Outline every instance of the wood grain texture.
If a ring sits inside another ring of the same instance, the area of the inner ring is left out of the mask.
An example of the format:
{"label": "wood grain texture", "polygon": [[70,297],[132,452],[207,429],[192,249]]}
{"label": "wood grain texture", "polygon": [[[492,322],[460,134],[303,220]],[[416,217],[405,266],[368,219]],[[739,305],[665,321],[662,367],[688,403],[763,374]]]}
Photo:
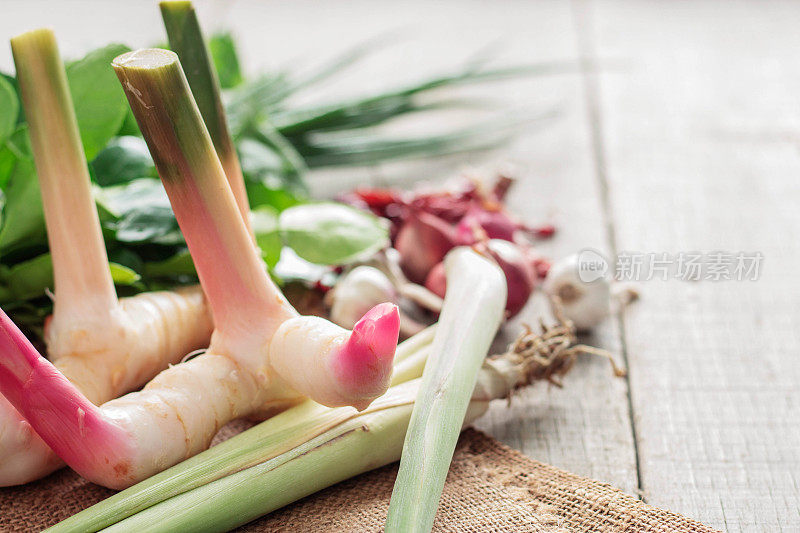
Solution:
{"label": "wood grain texture", "polygon": [[599,112],[594,121],[600,136],[601,165],[607,184],[618,250],[646,252],[715,251],[761,251],[764,255],[762,278],[754,282],[643,282],[643,300],[626,315],[624,325],[644,499],[728,531],[797,531],[800,527],[800,425],[800,364],[798,282],[794,273],[800,257],[800,210],[800,155],[798,148],[800,120],[800,67],[795,57],[800,45],[800,4],[785,2],[600,2],[577,3],[591,52],[601,58],[620,58],[630,66],[625,72],[600,73],[593,93]]}

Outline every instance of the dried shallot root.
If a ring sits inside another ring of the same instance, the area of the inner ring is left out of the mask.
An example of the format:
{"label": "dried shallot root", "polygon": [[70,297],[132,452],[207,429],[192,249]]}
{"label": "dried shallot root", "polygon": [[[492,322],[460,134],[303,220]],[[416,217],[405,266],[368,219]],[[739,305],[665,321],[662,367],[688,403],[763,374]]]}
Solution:
{"label": "dried shallot root", "polygon": [[490,356],[488,362],[495,364],[518,366],[521,373],[527,376],[525,382],[530,383],[541,380],[545,380],[558,387],[563,387],[560,378],[569,372],[580,355],[594,355],[608,360],[616,377],[623,377],[627,375],[626,370],[617,365],[612,353],[602,349],[578,343],[577,331],[572,321],[565,317],[557,300],[552,305],[556,321],[555,325],[547,325],[541,318],[539,325],[540,331],[536,332],[529,325],[523,325],[524,329],[503,353]]}

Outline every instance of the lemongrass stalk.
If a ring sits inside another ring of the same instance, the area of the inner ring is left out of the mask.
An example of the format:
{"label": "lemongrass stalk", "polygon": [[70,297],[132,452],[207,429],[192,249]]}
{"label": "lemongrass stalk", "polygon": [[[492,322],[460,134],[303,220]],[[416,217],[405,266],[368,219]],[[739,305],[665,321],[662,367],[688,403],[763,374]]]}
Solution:
{"label": "lemongrass stalk", "polygon": [[402,447],[402,436],[409,420],[418,383],[414,381],[391,388],[387,394],[365,411],[348,420],[270,460],[199,487],[162,502],[115,524],[104,530],[108,532],[123,531],[151,532],[160,531],[227,531],[317,491],[366,471],[388,464],[398,458]]}
{"label": "lemongrass stalk", "polygon": [[[216,446],[115,495],[61,522],[49,530],[53,532],[91,532],[100,530],[140,511],[167,499],[249,467],[261,463],[293,449],[357,415],[353,408],[328,409],[312,401],[305,401]],[[420,377],[435,331],[434,325],[398,345],[395,361],[395,373],[392,377],[392,387]]]}
{"label": "lemongrass stalk", "polygon": [[256,323],[276,325],[294,316],[284,298],[270,281],[244,224],[225,174],[193,97],[176,54],[162,49],[144,49],[121,55],[112,64],[124,88],[132,110],[150,150],[193,258],[201,283],[209,301],[218,331],[247,336],[250,324]]}
{"label": "lemongrass stalk", "polygon": [[399,532],[430,531],[450,464],[481,366],[503,316],[507,292],[504,275],[499,267],[468,248],[456,248],[447,255],[444,262],[448,285],[441,314],[461,314],[462,320],[446,322],[437,329],[431,350],[431,355],[423,373],[421,389],[414,408],[404,445],[398,476],[394,486],[386,524],[386,533]]}
{"label": "lemongrass stalk", "polygon": [[[269,420],[204,453],[203,460],[224,474],[209,484],[195,483],[184,463],[164,472],[158,486],[153,486],[149,480],[92,507],[51,528],[51,532],[90,532],[125,519],[109,530],[136,531],[222,531],[239,525],[339,481],[398,459],[420,380],[415,380],[394,386],[365,411],[343,419],[340,423],[277,456],[267,454],[264,461],[251,468],[237,468],[243,464],[226,464],[215,459],[215,454],[224,446],[257,446],[257,435],[279,435],[270,426],[276,419]],[[558,315],[561,323],[554,327],[542,326],[541,335],[526,329],[505,352],[484,361],[464,419],[465,424],[481,415],[493,399],[508,398],[514,390],[538,380],[550,381],[567,373],[580,353],[598,353],[595,349],[576,344],[575,328]],[[147,492],[150,496],[148,508],[132,517],[127,503],[137,501],[137,494]],[[185,481],[189,484],[186,491],[162,490],[167,480],[174,480],[176,486]],[[464,339],[455,339],[454,351],[462,351]],[[298,435],[281,435],[293,443],[304,438]],[[442,321],[460,319],[443,313]],[[310,411],[313,416],[325,413],[338,410]],[[416,353],[428,349],[421,345]],[[408,354],[405,360],[411,360],[414,354]]]}
{"label": "lemongrass stalk", "polygon": [[91,193],[90,179],[63,63],[60,57],[54,34],[50,29],[39,29],[11,38],[11,45],[41,191],[45,217],[47,222],[49,246],[53,261],[55,292],[58,296],[54,305],[54,317],[87,315],[106,316],[116,306],[117,300],[98,217]]}
{"label": "lemongrass stalk", "polygon": [[[222,532],[232,529],[341,481],[398,460],[415,403],[421,392],[424,378],[410,381],[393,387],[366,410],[276,457],[188,491],[146,509],[107,528],[107,532],[123,532],[132,531],[152,533],[178,531]],[[516,351],[484,362],[462,420],[464,427],[482,415],[494,399],[506,398],[517,388],[530,383],[539,375],[531,370],[542,365],[535,357],[522,358]]]}
{"label": "lemongrass stalk", "polygon": [[191,1],[164,1],[160,3],[162,17],[168,36],[170,48],[178,55],[193,95],[206,126],[248,230],[251,231],[249,205],[240,163],[231,137],[221,96],[221,87],[206,43]]}

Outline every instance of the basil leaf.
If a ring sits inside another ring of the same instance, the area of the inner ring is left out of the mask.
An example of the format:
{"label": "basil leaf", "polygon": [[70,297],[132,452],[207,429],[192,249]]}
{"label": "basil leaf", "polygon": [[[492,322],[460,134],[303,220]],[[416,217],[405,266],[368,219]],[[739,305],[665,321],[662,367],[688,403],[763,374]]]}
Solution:
{"label": "basil leaf", "polygon": [[4,77],[0,77],[0,143],[4,142],[14,131],[16,126],[19,109],[19,101],[15,89]]}
{"label": "basil leaf", "polygon": [[389,244],[389,230],[384,221],[373,215],[342,204],[332,203],[301,204],[281,212],[279,220],[280,229],[285,245],[293,249],[298,256],[312,263],[329,265],[344,264],[369,256]]}
{"label": "basil leaf", "polygon": [[126,46],[119,44],[111,44],[88,53],[84,58],[68,64],[66,70],[69,87],[77,118],[80,134],[87,160],[92,160],[116,133],[120,130],[128,110],[127,101],[117,78],[111,66],[111,61],[117,56],[130,50]]}
{"label": "basil leaf", "polygon": [[208,44],[215,70],[216,70],[220,86],[224,89],[232,88],[242,83],[243,79],[235,46],[232,36],[228,33],[222,33],[211,36]]}
{"label": "basil leaf", "polygon": [[112,139],[90,164],[95,181],[102,186],[116,185],[129,182],[135,179],[146,177],[157,177],[154,165],[146,144],[142,138],[131,136],[123,136]]}

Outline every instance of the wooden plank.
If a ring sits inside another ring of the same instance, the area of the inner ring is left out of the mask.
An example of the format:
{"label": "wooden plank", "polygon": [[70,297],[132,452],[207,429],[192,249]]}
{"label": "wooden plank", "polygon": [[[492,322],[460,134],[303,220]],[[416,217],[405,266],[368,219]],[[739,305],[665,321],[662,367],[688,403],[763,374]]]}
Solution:
{"label": "wooden plank", "polygon": [[798,280],[794,273],[800,257],[800,210],[800,154],[798,148],[800,69],[795,57],[800,45],[800,4],[784,2],[600,2],[578,5],[593,51],[601,58],[620,58],[630,67],[624,72],[602,73],[594,97],[600,111],[597,119],[606,165],[601,169],[606,177],[619,250],[646,252],[731,251],[762,252],[765,258],[760,279],[754,282],[672,281],[642,283],[643,300],[625,316],[625,333],[644,499],[730,531],[796,531],[800,526],[800,459],[800,388]]}

